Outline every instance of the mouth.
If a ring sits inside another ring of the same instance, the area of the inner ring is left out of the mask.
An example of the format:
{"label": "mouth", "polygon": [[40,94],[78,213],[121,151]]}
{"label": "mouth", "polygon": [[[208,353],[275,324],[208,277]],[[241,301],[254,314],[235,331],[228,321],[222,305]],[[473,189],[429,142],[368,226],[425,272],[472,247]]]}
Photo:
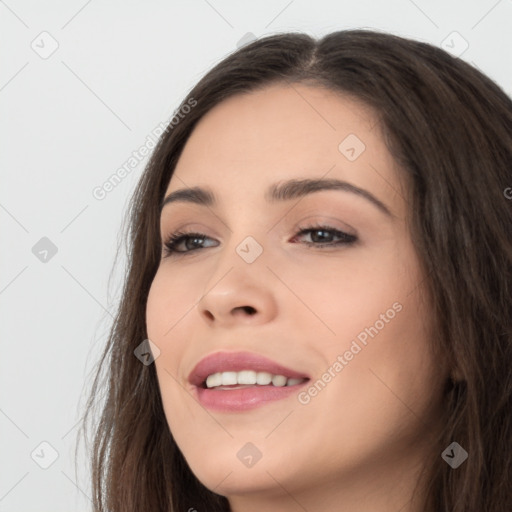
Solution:
{"label": "mouth", "polygon": [[232,371],[217,372],[209,375],[200,387],[204,389],[220,389],[224,390],[241,389],[256,386],[270,386],[277,387],[292,386],[300,384],[309,379],[305,378],[289,378],[284,375],[278,374],[272,374],[265,371],[243,370],[238,372]]}
{"label": "mouth", "polygon": [[258,407],[270,402],[288,397],[309,381],[310,377],[304,373],[287,367],[257,354],[246,352],[217,352],[202,359],[191,372],[188,379],[198,399],[202,405],[210,409],[227,412],[236,412]]}

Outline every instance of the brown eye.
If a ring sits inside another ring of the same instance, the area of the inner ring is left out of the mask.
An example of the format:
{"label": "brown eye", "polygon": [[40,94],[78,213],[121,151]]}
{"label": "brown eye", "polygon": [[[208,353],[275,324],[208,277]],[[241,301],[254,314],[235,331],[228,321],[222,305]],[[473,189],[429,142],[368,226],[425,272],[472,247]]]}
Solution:
{"label": "brown eye", "polygon": [[[357,237],[354,235],[349,234],[328,226],[310,226],[301,228],[294,239],[302,235],[311,234],[311,242],[304,242],[307,246],[322,247],[344,245],[348,245],[356,241]],[[333,238],[337,238],[339,239],[333,242]]]}

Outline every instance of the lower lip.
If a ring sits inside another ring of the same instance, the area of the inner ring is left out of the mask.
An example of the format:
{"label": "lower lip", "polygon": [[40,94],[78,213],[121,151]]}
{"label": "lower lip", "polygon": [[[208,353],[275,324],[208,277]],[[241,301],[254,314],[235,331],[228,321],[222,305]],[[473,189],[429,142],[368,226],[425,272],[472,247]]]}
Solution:
{"label": "lower lip", "polygon": [[225,412],[236,412],[248,410],[262,406],[268,403],[286,398],[293,394],[296,394],[299,389],[307,383],[307,380],[303,383],[291,386],[252,386],[244,388],[228,390],[203,388],[195,387],[199,402],[208,409]]}

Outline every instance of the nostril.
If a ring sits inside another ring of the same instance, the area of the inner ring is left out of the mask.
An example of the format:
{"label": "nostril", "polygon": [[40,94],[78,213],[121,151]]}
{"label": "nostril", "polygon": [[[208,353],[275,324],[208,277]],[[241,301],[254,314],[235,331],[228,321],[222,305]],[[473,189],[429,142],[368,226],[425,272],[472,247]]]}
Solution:
{"label": "nostril", "polygon": [[236,313],[240,310],[242,310],[246,313],[253,315],[256,313],[256,309],[251,306],[239,306],[241,307],[236,307],[232,310]]}

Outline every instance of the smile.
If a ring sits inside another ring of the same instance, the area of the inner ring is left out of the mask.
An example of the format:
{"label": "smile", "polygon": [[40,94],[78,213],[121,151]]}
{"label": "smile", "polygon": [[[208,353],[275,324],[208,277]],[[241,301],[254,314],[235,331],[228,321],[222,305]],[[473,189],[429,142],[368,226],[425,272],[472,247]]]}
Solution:
{"label": "smile", "polygon": [[237,372],[231,371],[219,372],[209,375],[205,382],[207,388],[230,389],[237,389],[241,387],[252,386],[256,385],[261,386],[272,386],[276,387],[291,386],[299,384],[307,380],[302,378],[288,378],[282,375],[277,375],[266,372],[257,372],[253,370],[245,370]]}
{"label": "smile", "polygon": [[199,362],[189,376],[189,381],[193,386],[193,391],[201,405],[209,409],[226,412],[237,412],[255,408],[277,400],[283,399],[295,393],[310,379],[303,373],[288,368],[257,354],[245,352],[217,352],[206,357]]}

